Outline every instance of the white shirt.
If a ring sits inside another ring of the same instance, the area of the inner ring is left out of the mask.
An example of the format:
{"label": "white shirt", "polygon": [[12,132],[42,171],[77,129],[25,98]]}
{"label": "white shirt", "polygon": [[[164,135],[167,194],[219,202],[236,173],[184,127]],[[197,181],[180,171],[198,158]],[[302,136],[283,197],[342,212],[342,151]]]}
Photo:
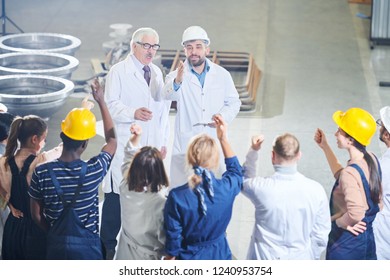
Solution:
{"label": "white shirt", "polygon": [[198,123],[211,123],[213,115],[220,113],[227,123],[231,123],[240,110],[241,102],[230,73],[225,69],[207,59],[207,63],[210,68],[206,75],[203,88],[197,77],[191,71],[187,60],[185,63],[185,68],[182,83],[177,91],[174,90],[173,82],[177,75],[177,70],[174,71],[167,75],[165,85],[163,89],[163,98],[168,100],[177,101],[177,112],[175,120],[174,139],[174,144],[172,152],[171,171],[171,186],[175,187],[179,184],[186,182],[187,178],[184,158],[189,142],[192,137],[201,133],[205,133],[217,139],[215,128],[211,128],[207,126],[193,126]]}
{"label": "white shirt", "polygon": [[[130,136],[130,124],[136,122],[141,126],[143,132],[141,142],[142,146],[149,145],[161,149],[162,146],[167,146],[169,135],[169,111],[171,102],[162,100],[161,93],[163,86],[163,78],[161,70],[155,64],[150,64],[151,74],[151,78],[150,85],[148,86],[139,68],[135,65],[133,55],[129,55],[126,59],[114,65],[110,70],[106,78],[105,97],[107,105],[114,122],[117,135],[118,146],[110,168],[109,174],[105,177],[105,182],[103,185],[103,192],[111,192],[111,174],[113,181],[113,191],[119,194],[119,186],[122,176],[120,171],[123,160],[125,145]],[[147,107],[153,114],[152,120],[146,122],[135,120],[134,115],[135,111],[142,107]]]}
{"label": "white shirt", "polygon": [[304,176],[293,167],[276,166],[276,171],[271,177],[256,177],[256,163],[258,156],[257,152],[251,149],[247,155],[245,164],[244,183],[242,193],[250,199],[255,207],[255,223],[248,252],[248,259],[261,259],[265,260],[282,259],[319,259],[326,247],[331,226],[329,204],[325,191],[320,184]]}
{"label": "white shirt", "polygon": [[382,172],[383,204],[383,209],[379,212],[377,214],[373,224],[374,233],[375,237],[377,258],[389,260],[390,258],[390,171],[390,149],[389,147],[379,160],[380,162]]}

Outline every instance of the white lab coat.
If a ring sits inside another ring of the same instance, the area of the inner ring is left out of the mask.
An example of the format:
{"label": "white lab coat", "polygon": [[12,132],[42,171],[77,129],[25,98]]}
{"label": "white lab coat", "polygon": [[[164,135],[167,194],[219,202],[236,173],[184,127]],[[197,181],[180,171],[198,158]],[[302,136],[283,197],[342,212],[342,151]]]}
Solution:
{"label": "white lab coat", "polygon": [[121,215],[122,229],[120,234],[118,246],[116,255],[116,259],[129,260],[144,260],[148,259],[157,260],[163,256],[165,241],[165,233],[163,227],[163,212],[168,192],[165,187],[158,193],[129,191],[126,178],[133,159],[138,148],[132,146],[130,141],[126,144],[124,162],[122,166],[122,173],[124,178],[120,185],[120,195]]}
{"label": "white lab coat", "polygon": [[201,133],[205,133],[217,139],[215,128],[211,128],[206,126],[193,126],[198,123],[211,123],[213,114],[221,114],[227,123],[231,123],[240,110],[241,102],[230,73],[225,69],[207,59],[209,70],[206,74],[203,89],[197,77],[191,72],[191,68],[187,61],[185,61],[185,70],[182,83],[179,89],[175,91],[173,86],[173,82],[177,75],[177,70],[174,71],[167,75],[163,91],[163,97],[168,100],[177,101],[177,112],[175,121],[174,140],[171,163],[170,167],[171,171],[170,178],[172,188],[186,183],[188,174],[185,167],[185,155],[189,142],[192,137]]}
{"label": "white lab coat", "polygon": [[[118,141],[118,145],[116,153],[112,161],[109,173],[105,178],[103,186],[103,191],[108,193],[112,191],[110,182],[112,174],[113,186],[113,191],[119,194],[119,185],[122,178],[121,167],[123,160],[125,145],[130,136],[130,124],[136,122],[141,126],[143,132],[141,142],[142,146],[148,145],[161,149],[162,146],[167,146],[169,135],[169,112],[171,101],[166,101],[161,98],[161,91],[163,87],[163,77],[160,68],[153,64],[149,65],[151,69],[151,81],[149,87],[147,84],[142,73],[135,65],[131,54],[126,59],[114,65],[110,70],[106,78],[105,95],[106,102],[114,122]],[[135,120],[134,115],[135,111],[141,107],[145,107],[153,112],[152,120],[146,122]]]}
{"label": "white lab coat", "polygon": [[377,258],[383,260],[390,260],[390,171],[390,149],[389,147],[380,159],[380,163],[382,172],[383,202],[383,209],[377,213],[376,217],[373,223],[373,227],[375,239],[376,247]]}
{"label": "white lab coat", "polygon": [[331,226],[328,198],[323,188],[319,183],[307,178],[298,172],[276,171],[271,177],[256,177],[256,161],[259,153],[251,149],[246,156],[244,182],[242,193],[250,199],[255,207],[255,224],[252,235],[247,258],[252,259],[272,260],[277,259],[319,259],[326,247]]}

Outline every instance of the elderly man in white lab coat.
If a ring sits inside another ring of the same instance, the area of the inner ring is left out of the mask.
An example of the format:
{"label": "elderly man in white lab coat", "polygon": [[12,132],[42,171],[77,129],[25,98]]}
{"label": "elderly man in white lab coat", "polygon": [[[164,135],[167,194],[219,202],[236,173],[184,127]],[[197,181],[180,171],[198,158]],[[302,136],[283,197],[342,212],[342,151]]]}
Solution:
{"label": "elderly man in white lab coat", "polygon": [[275,260],[280,259],[319,259],[326,247],[331,226],[328,198],[322,186],[318,183],[306,177],[297,171],[297,163],[301,156],[299,148],[299,143],[296,137],[287,133],[276,138],[273,146],[272,161],[275,171],[274,175],[267,177],[256,177],[256,163],[259,151],[264,140],[263,135],[252,137],[252,145],[247,155],[244,167],[244,184],[242,193],[250,199],[255,207],[255,222],[247,257],[249,259]]}
{"label": "elderly man in white lab coat", "polygon": [[101,237],[107,251],[107,258],[112,259],[117,242],[116,238],[120,228],[120,215],[119,186],[122,179],[121,166],[123,161],[125,145],[130,136],[129,127],[131,123],[136,122],[142,127],[143,135],[140,146],[148,145],[159,148],[164,158],[167,152],[167,144],[169,136],[169,118],[170,101],[162,100],[161,93],[163,86],[163,76],[159,67],[151,63],[159,47],[159,37],[156,31],[150,28],[140,28],[134,32],[130,43],[131,47],[131,53],[126,59],[114,65],[110,70],[106,79],[105,97],[110,112],[114,121],[118,140],[118,147],[110,168],[110,172],[106,178],[103,188],[105,195],[102,214]]}
{"label": "elderly man in white lab coat", "polygon": [[383,199],[383,209],[377,214],[373,223],[374,237],[375,235],[376,251],[378,260],[390,260],[390,171],[390,123],[390,106],[385,106],[380,111],[380,118],[376,123],[380,126],[379,133],[379,139],[385,144],[387,148],[385,152],[379,160],[382,172],[382,183],[383,191],[382,195]]}
{"label": "elderly man in white lab coat", "polygon": [[174,138],[174,143],[170,168],[170,175],[171,187],[176,187],[186,183],[190,172],[186,169],[185,160],[185,155],[189,141],[194,136],[201,133],[207,133],[216,139],[216,133],[214,124],[212,120],[213,115],[220,114],[229,123],[234,119],[240,110],[241,102],[230,73],[225,69],[206,58],[210,51],[209,47],[210,41],[205,30],[198,26],[191,26],[184,31],[182,39],[182,43],[186,57],[185,63],[180,62],[178,69],[167,75],[163,92],[163,97],[168,100],[177,101],[177,113],[175,121]]}

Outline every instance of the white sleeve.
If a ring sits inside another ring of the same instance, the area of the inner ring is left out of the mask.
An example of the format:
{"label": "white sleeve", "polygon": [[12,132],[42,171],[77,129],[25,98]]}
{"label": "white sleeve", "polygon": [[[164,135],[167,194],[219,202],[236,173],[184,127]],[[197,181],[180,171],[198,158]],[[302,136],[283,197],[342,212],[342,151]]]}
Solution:
{"label": "white sleeve", "polygon": [[137,147],[133,146],[130,140],[131,139],[129,139],[125,147],[124,152],[124,157],[123,162],[121,168],[123,178],[127,178],[127,175],[129,171],[131,164],[134,158],[136,153],[140,148],[141,147]]}
{"label": "white sleeve", "polygon": [[60,157],[62,153],[63,147],[62,143],[56,147],[48,151],[42,153],[42,158],[43,158],[40,162],[40,164],[45,162],[49,162],[59,158]]}
{"label": "white sleeve", "polygon": [[243,165],[244,171],[244,178],[252,178],[256,177],[256,165],[258,158],[258,151],[256,151],[251,148],[250,148],[246,156],[246,160]]}
{"label": "white sleeve", "polygon": [[251,148],[250,148],[246,156],[246,160],[244,164],[243,165],[243,173],[244,179],[243,184],[242,193],[252,201],[253,201],[255,195],[255,191],[256,187],[261,186],[263,183],[263,178],[258,176],[257,178],[256,175],[256,165],[258,157],[258,151],[256,151]]}
{"label": "white sleeve", "polygon": [[330,216],[329,203],[325,191],[323,191],[322,198],[318,209],[318,213],[316,214],[315,221],[311,235],[312,252],[313,252],[314,259],[318,260],[326,248],[328,240],[328,236],[331,229],[331,220]]}
{"label": "white sleeve", "polygon": [[177,70],[175,70],[167,75],[165,79],[165,83],[163,88],[162,95],[163,99],[167,100],[176,101],[179,99],[179,96],[181,89],[180,87],[178,91],[176,91],[174,89],[174,84],[173,86],[174,80],[177,74]]}

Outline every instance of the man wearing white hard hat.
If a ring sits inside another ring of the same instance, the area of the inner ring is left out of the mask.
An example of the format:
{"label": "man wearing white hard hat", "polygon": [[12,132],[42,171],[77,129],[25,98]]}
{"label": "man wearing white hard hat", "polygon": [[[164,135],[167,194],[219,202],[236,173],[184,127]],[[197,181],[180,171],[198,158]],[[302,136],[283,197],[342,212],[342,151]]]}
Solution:
{"label": "man wearing white hard hat", "polygon": [[390,259],[390,174],[389,169],[390,171],[390,106],[385,106],[380,111],[380,119],[376,120],[379,127],[379,139],[386,145],[387,149],[380,159],[380,163],[382,171],[382,183],[383,191],[382,195],[383,203],[383,209],[377,214],[373,224],[376,246],[377,259]]}
{"label": "man wearing white hard hat", "polygon": [[234,119],[240,110],[241,102],[230,73],[225,69],[211,61],[206,57],[209,53],[210,40],[205,30],[199,26],[190,26],[184,32],[182,38],[182,44],[186,58],[185,62],[180,62],[178,69],[167,75],[163,92],[163,97],[168,100],[177,101],[177,113],[175,121],[174,138],[170,170],[170,175],[171,187],[176,187],[186,183],[190,173],[187,169],[185,163],[185,155],[189,141],[194,136],[201,133],[206,133],[216,139],[216,134],[215,125],[212,120],[214,115],[219,114],[229,123]]}

